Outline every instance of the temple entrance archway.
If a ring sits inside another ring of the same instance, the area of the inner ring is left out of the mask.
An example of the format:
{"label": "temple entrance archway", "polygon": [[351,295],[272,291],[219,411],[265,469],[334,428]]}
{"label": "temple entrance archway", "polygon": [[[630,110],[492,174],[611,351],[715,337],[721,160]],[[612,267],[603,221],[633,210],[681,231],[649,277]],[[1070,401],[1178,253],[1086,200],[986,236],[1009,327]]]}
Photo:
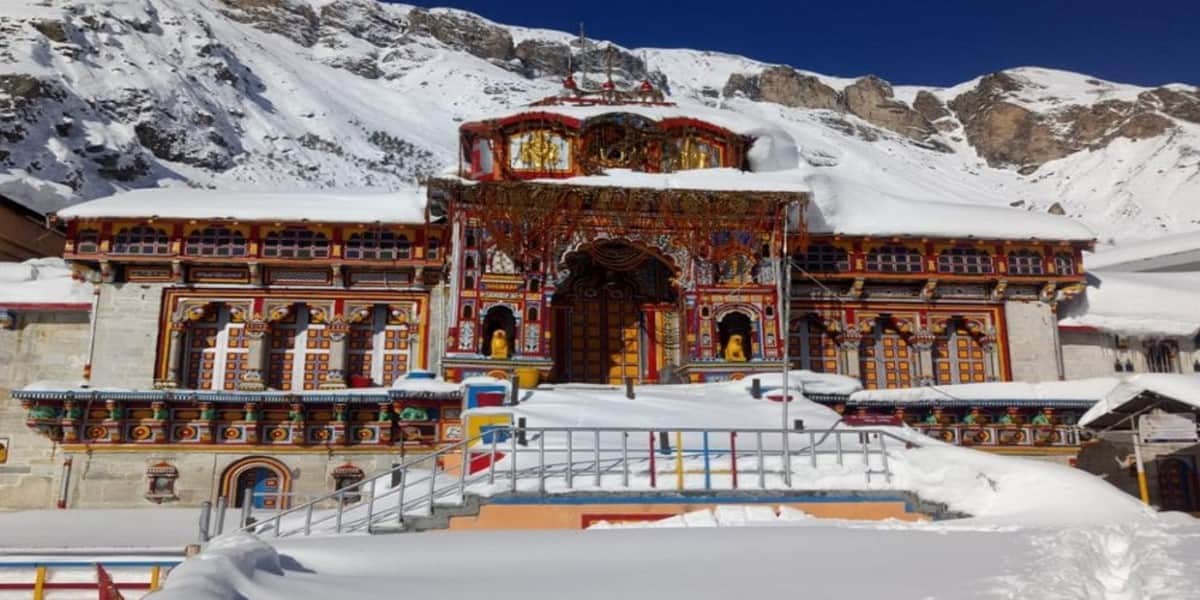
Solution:
{"label": "temple entrance archway", "polygon": [[241,508],[249,491],[253,507],[270,509],[287,508],[291,482],[291,473],[284,463],[272,458],[259,456],[241,459],[227,467],[223,473],[221,481],[221,495],[225,497],[231,507]]}
{"label": "temple entrance archway", "polygon": [[667,261],[652,250],[623,241],[607,240],[586,246],[566,257],[564,267],[571,271],[552,299],[555,315],[555,376],[560,381],[620,384],[627,377],[639,381],[656,380],[658,371],[664,367],[662,327],[665,317],[676,309],[678,295],[672,282],[675,273]]}

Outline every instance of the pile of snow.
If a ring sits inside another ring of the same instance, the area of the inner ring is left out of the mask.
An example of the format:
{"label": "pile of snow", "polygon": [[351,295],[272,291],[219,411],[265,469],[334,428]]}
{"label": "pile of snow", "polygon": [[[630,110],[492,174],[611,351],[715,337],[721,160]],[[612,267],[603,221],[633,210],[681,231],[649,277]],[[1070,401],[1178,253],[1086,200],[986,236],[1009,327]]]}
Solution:
{"label": "pile of snow", "polygon": [[1085,295],[1067,309],[1066,316],[1059,321],[1060,326],[1092,328],[1118,334],[1136,336],[1194,336],[1200,327],[1200,318],[1195,311],[1200,302],[1200,273],[1125,273],[1109,271],[1094,271]]}
{"label": "pile of snow", "polygon": [[1062,400],[1099,401],[1120,383],[1120,379],[1113,377],[1099,377],[1077,380],[1036,382],[998,382],[925,386],[909,388],[862,390],[850,395],[849,402],[861,404],[870,404],[943,403],[953,401],[1005,400],[1031,402]]}
{"label": "pile of snow", "polygon": [[0,263],[0,307],[57,304],[86,304],[92,301],[92,285],[72,278],[72,269],[60,258],[39,258],[17,263],[8,262]]}
{"label": "pile of snow", "polygon": [[259,221],[273,221],[282,220],[349,223],[421,223],[425,221],[426,194],[424,188],[412,188],[388,192],[344,191],[272,192],[242,192],[203,190],[184,187],[166,187],[125,192],[75,205],[59,212],[58,216],[65,219],[84,218],[138,218],[217,219]]}
{"label": "pile of snow", "polygon": [[200,509],[194,508],[147,507],[132,509],[91,509],[0,511],[0,555],[14,553],[22,550],[41,551],[52,549],[137,549],[143,551],[158,549],[181,552],[185,545],[198,542]]}
{"label": "pile of snow", "polygon": [[1174,268],[1200,263],[1200,232],[1188,232],[1141,241],[1100,248],[1094,253],[1085,257],[1085,264],[1088,269],[1098,269],[1139,272]]}

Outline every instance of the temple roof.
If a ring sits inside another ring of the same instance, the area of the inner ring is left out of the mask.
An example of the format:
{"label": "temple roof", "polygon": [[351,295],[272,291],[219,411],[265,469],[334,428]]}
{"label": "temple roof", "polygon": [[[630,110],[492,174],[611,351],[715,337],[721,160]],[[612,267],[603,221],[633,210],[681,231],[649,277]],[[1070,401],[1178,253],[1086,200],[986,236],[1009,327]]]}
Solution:
{"label": "temple roof", "polygon": [[328,223],[425,223],[426,192],[422,187],[384,192],[343,191],[264,192],[220,191],[173,187],[129,191],[75,205],[60,211],[57,216],[63,219],[106,218],[217,219],[252,221],[308,221]]}

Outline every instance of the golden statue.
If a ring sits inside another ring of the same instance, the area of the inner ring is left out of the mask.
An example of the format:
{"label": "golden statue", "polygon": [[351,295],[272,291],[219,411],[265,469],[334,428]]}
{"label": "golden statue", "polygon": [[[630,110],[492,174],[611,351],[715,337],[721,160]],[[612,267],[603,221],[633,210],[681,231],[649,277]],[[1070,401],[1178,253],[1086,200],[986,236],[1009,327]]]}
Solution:
{"label": "golden statue", "polygon": [[746,362],[747,360],[742,340],[742,335],[738,334],[732,334],[729,339],[724,350],[724,360],[731,362]]}
{"label": "golden statue", "polygon": [[518,158],[523,168],[541,171],[548,171],[557,169],[560,162],[558,145],[556,143],[556,137],[547,130],[537,130],[529,133],[520,143],[518,149]]}
{"label": "golden statue", "polygon": [[490,344],[490,358],[503,360],[509,358],[509,345],[506,333],[503,329],[498,329],[493,332]]}

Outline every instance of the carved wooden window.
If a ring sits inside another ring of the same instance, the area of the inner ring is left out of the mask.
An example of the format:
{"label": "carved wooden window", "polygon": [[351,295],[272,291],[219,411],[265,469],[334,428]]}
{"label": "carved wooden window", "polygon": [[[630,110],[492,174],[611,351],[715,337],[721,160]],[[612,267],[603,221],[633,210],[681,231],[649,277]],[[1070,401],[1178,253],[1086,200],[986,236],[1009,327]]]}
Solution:
{"label": "carved wooden window", "polygon": [[796,267],[810,273],[832,273],[849,271],[849,261],[846,251],[829,244],[813,244],[808,248],[807,252],[794,256],[794,263]]}
{"label": "carved wooden window", "polygon": [[411,257],[411,245],[406,236],[389,231],[372,230],[353,234],[347,240],[345,246],[345,258],[350,259],[373,260],[390,260],[407,259]]}
{"label": "carved wooden window", "polygon": [[942,251],[938,258],[938,271],[942,273],[965,274],[987,274],[993,272],[992,255],[981,249],[963,246],[959,246]]}
{"label": "carved wooden window", "polygon": [[916,273],[922,271],[922,255],[915,249],[903,246],[892,245],[880,247],[872,250],[867,254],[866,263],[867,270],[886,273]]}
{"label": "carved wooden window", "polygon": [[236,321],[228,306],[220,305],[189,324],[186,349],[185,387],[203,390],[235,390],[241,376],[248,368],[249,339],[245,331],[244,323]]}
{"label": "carved wooden window", "polygon": [[956,322],[947,323],[945,332],[936,336],[932,348],[935,376],[935,380],[939,384],[980,383],[986,381],[986,356],[983,348],[962,323]]}
{"label": "carved wooden window", "polygon": [[1009,275],[1040,275],[1044,274],[1044,268],[1043,257],[1041,253],[1031,250],[1017,250],[1008,254],[1007,261]]}
{"label": "carved wooden window", "polygon": [[294,258],[299,259],[326,258],[330,257],[330,242],[324,233],[303,229],[286,229],[269,233],[263,243],[262,256],[272,258]]}
{"label": "carved wooden window", "polygon": [[326,325],[314,319],[305,305],[301,304],[281,319],[272,324],[268,364],[268,381],[270,387],[281,390],[316,390],[328,379],[331,340]]}
{"label": "carved wooden window", "polygon": [[242,257],[247,255],[247,243],[243,233],[223,227],[208,227],[194,231],[185,238],[184,249],[184,254],[188,256],[215,257]]}
{"label": "carved wooden window", "polygon": [[903,335],[889,322],[878,320],[870,334],[863,337],[860,348],[860,369],[864,387],[868,389],[886,389],[908,387],[912,387],[916,356]]}
{"label": "carved wooden window", "polygon": [[1059,275],[1072,275],[1076,274],[1074,255],[1068,252],[1059,252],[1054,255],[1055,272]]}
{"label": "carved wooden window", "polygon": [[169,253],[169,238],[165,230],[143,225],[122,229],[114,236],[112,253],[116,254],[139,255],[161,255]]}
{"label": "carved wooden window", "polygon": [[1177,365],[1177,347],[1174,342],[1168,341],[1155,341],[1147,343],[1146,348],[1146,358],[1149,371],[1155,373],[1173,373],[1178,372]]}
{"label": "carved wooden window", "polygon": [[99,252],[100,231],[93,229],[80,230],[77,237],[76,252],[82,254],[93,254]]}
{"label": "carved wooden window", "polygon": [[397,379],[401,378],[409,371],[411,350],[410,313],[401,309],[393,309],[386,305],[380,304],[373,307],[370,316],[358,323],[352,324],[348,339],[348,375],[368,376],[376,385],[389,386]]}
{"label": "carved wooden window", "polygon": [[836,340],[817,320],[805,317],[792,319],[789,331],[789,353],[793,366],[815,372],[838,373],[838,346]]}

